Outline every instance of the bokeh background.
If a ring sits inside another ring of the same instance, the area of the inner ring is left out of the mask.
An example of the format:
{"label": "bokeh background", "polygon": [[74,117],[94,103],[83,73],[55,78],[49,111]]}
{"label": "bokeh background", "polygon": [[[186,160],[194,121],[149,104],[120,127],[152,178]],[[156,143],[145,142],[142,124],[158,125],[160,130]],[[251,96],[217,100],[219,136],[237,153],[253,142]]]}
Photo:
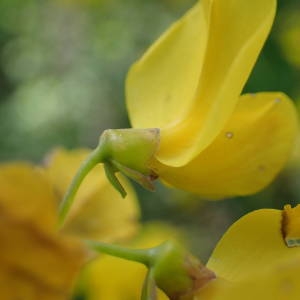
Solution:
{"label": "bokeh background", "polygon": [[[39,163],[50,150],[58,146],[69,148],[86,147],[95,147],[102,130],[109,128],[127,128],[129,124],[124,102],[124,80],[129,66],[140,56],[156,37],[193,4],[195,0],[45,0],[0,0],[0,161],[17,160],[29,160]],[[162,220],[174,225],[185,233],[191,250],[205,261],[216,242],[231,223],[250,210],[265,207],[281,208],[284,203],[297,204],[300,200],[300,164],[295,159],[267,189],[253,196],[230,199],[224,201],[212,202],[184,192],[168,189],[157,183],[155,193],[148,192],[135,185],[141,202],[143,221]],[[252,74],[245,88],[246,92],[280,90],[291,96],[296,102],[300,100],[300,2],[296,0],[280,0],[278,4],[278,12],[274,27]]]}

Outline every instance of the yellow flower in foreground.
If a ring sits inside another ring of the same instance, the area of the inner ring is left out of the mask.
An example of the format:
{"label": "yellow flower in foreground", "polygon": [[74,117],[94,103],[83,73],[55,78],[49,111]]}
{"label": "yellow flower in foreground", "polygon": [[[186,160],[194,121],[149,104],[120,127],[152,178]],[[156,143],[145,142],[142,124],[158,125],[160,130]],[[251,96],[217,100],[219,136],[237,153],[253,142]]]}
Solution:
{"label": "yellow flower in foreground", "polygon": [[[78,195],[77,206],[73,208],[62,232],[57,233],[57,208],[65,186],[74,174],[74,167],[81,163],[82,157],[87,155],[88,150],[77,150],[72,152],[58,150],[52,156],[46,169],[39,168],[26,163],[9,163],[0,165],[0,238],[1,242],[0,261],[0,285],[1,299],[21,299],[32,300],[39,299],[52,300],[69,299],[73,286],[74,281],[87,256],[83,246],[75,237],[94,238],[109,241],[127,238],[136,232],[139,213],[134,192],[129,188],[129,197],[125,200],[116,192],[106,180],[102,168],[96,168],[89,176],[88,181],[83,184]],[[82,212],[81,216],[77,216],[79,208]],[[72,239],[67,233],[74,235]],[[103,178],[101,182],[101,173]]]}
{"label": "yellow flower in foreground", "polygon": [[[141,290],[146,274],[146,268],[144,265],[134,262],[107,255],[104,255],[99,258],[91,262],[87,267],[83,279],[85,286],[87,300],[139,300],[141,296]],[[132,242],[130,246],[136,248],[146,248],[155,246],[163,242],[171,237],[178,237],[179,234],[172,228],[162,223],[152,223],[145,225],[137,238]],[[158,291],[158,300],[165,300],[169,298],[160,291]]]}
{"label": "yellow flower in foreground", "polygon": [[296,113],[293,105],[286,95],[276,92],[267,92],[240,96],[242,90],[272,25],[276,7],[276,0],[242,0],[238,1],[218,0],[201,0],[184,16],[167,30],[150,48],[138,62],[134,64],[128,75],[126,84],[127,104],[129,115],[134,128],[160,128],[160,145],[154,161],[150,162],[150,167],[163,181],[172,186],[211,197],[219,197],[254,193],[269,183],[283,166],[291,150],[297,129]]}
{"label": "yellow flower in foreground", "polygon": [[300,295],[300,247],[288,248],[284,241],[283,231],[287,231],[288,235],[297,232],[299,238],[300,230],[294,227],[299,224],[299,207],[293,209],[293,214],[291,209],[288,205],[284,211],[272,209],[263,209],[252,212],[246,215],[233,224],[224,235],[213,252],[207,264],[208,268],[214,271],[217,277],[216,281],[211,281],[207,286],[198,292],[194,299],[232,300],[239,299],[299,299]]}

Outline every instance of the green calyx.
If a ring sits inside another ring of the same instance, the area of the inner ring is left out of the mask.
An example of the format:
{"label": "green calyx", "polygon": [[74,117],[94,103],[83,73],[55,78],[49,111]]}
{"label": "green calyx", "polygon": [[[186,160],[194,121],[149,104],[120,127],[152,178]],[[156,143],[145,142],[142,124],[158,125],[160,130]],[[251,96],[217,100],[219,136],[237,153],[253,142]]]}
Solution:
{"label": "green calyx", "polygon": [[200,288],[215,277],[214,273],[208,269],[194,256],[190,253],[180,244],[174,241],[168,241],[153,249],[153,264],[151,268],[157,285],[160,288],[168,295],[170,299],[175,300],[180,299],[194,293],[198,289]]}
{"label": "green calyx", "polygon": [[154,157],[159,145],[159,129],[111,129],[104,131],[100,138],[99,146],[100,144],[104,150],[103,161],[108,178],[115,188],[124,196],[124,191],[121,189],[117,179],[114,174],[120,172],[138,183],[148,190],[154,190],[153,182],[157,177],[157,176],[150,166],[151,161]]}
{"label": "green calyx", "polygon": [[83,163],[74,178],[61,203],[59,211],[59,226],[62,226],[71,207],[77,191],[80,185],[88,173],[99,163],[103,163],[106,174],[108,179],[111,183],[120,193],[125,198],[126,192],[114,173],[120,172],[137,182],[147,189],[154,190],[153,181],[158,177],[151,168],[151,163],[158,148],[159,144],[159,129],[110,129],[103,132],[100,138],[98,146],[91,153]]}

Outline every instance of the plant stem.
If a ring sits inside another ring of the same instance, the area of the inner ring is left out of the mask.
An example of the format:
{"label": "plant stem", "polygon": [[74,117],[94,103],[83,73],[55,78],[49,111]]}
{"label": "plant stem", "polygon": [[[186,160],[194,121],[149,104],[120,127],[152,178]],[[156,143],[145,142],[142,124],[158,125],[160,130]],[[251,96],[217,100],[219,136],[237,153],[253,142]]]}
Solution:
{"label": "plant stem", "polygon": [[103,149],[100,144],[95,150],[90,153],[90,154],[80,167],[72,181],[60,205],[59,210],[59,214],[58,219],[59,221],[58,226],[61,227],[63,226],[64,222],[73,202],[77,191],[78,191],[80,185],[86,176],[96,165],[102,161],[103,155]]}
{"label": "plant stem", "polygon": [[154,278],[153,274],[153,270],[149,269],[145,278],[142,291],[141,300],[157,300],[156,284]]}
{"label": "plant stem", "polygon": [[89,247],[90,248],[98,252],[99,252],[111,255],[117,257],[132,261],[138,262],[148,266],[151,264],[152,260],[152,248],[148,249],[133,249],[120,246],[116,245],[109,244],[101,242],[92,241],[88,240],[89,241],[85,241],[85,242]]}

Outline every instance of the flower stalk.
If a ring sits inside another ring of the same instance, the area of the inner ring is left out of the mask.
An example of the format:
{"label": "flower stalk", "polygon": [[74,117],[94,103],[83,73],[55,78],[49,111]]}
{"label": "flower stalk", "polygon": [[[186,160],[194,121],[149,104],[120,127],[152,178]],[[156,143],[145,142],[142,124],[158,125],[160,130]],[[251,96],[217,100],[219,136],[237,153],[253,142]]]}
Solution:
{"label": "flower stalk", "polygon": [[150,265],[151,257],[151,249],[132,249],[116,245],[101,242],[88,240],[84,242],[89,248],[97,252],[104,253],[113,256],[132,261],[138,262],[148,266]]}
{"label": "flower stalk", "polygon": [[156,286],[163,290],[170,299],[177,300],[192,294],[197,290],[201,288],[213,279],[215,279],[215,274],[207,268],[195,257],[188,252],[185,248],[175,241],[167,241],[155,247],[146,249],[132,249],[100,242],[90,241],[85,241],[89,248],[98,252],[103,253],[144,264],[148,269],[148,274],[145,280],[142,295],[145,300],[156,299],[154,288]]}
{"label": "flower stalk", "polygon": [[82,164],[72,181],[60,205],[59,210],[59,227],[63,226],[64,222],[69,211],[73,203],[76,194],[82,182],[86,176],[103,158],[104,154],[102,144],[100,143],[98,147],[93,151],[90,154],[87,158]]}
{"label": "flower stalk", "polygon": [[62,227],[70,210],[77,192],[84,179],[91,170],[99,163],[103,163],[106,175],[109,181],[122,196],[126,197],[126,192],[119,180],[115,174],[119,172],[137,182],[149,190],[154,190],[153,181],[158,177],[152,169],[150,165],[158,148],[159,142],[159,129],[110,129],[104,131],[99,140],[99,144],[91,153],[83,163],[77,172],[70,185],[60,205],[59,212],[59,227]]}

